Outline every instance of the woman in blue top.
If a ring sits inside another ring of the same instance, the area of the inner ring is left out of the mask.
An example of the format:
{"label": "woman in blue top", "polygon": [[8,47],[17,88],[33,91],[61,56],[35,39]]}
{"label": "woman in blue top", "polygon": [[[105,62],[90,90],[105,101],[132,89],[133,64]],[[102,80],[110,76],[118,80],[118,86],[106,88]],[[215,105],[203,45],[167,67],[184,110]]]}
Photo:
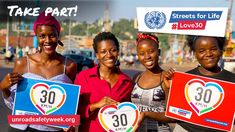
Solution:
{"label": "woman in blue top", "polygon": [[[34,31],[37,36],[38,41],[40,50],[36,53],[22,58],[16,61],[13,72],[7,74],[1,82],[0,87],[2,91],[6,105],[11,109],[13,108],[14,97],[16,89],[16,84],[22,79],[22,75],[24,77],[29,77],[33,78],[53,81],[67,83],[73,83],[76,75],[76,67],[77,67],[76,63],[71,60],[64,57],[60,54],[56,52],[56,47],[61,43],[59,40],[60,29],[60,25],[58,21],[50,14],[45,15],[44,11],[38,17],[34,24]],[[10,124],[9,131],[63,131],[63,129],[42,125],[34,125],[32,124],[28,125]]]}

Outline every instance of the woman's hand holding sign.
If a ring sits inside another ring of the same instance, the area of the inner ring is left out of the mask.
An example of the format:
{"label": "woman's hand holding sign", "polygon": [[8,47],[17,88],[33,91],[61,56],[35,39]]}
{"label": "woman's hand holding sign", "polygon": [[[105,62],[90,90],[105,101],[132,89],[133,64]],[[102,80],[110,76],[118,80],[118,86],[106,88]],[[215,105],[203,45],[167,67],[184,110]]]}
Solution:
{"label": "woman's hand holding sign", "polygon": [[145,116],[145,112],[141,112],[139,117],[137,126],[135,127],[134,128],[133,132],[136,132],[138,129],[142,124],[144,120]]}
{"label": "woman's hand holding sign", "polygon": [[13,73],[9,73],[5,76],[0,84],[0,88],[2,89],[4,96],[4,97],[8,98],[10,95],[10,93],[9,88],[20,81],[20,80],[24,79],[23,78],[20,74],[16,72],[11,72]]}
{"label": "woman's hand holding sign", "polygon": [[171,83],[171,80],[175,72],[175,69],[171,68],[169,70],[165,72],[163,80],[163,88],[165,92],[169,92],[170,87]]}
{"label": "woman's hand holding sign", "polygon": [[102,106],[111,105],[116,105],[120,102],[118,102],[109,97],[106,96],[102,98],[99,102],[91,104],[90,107],[90,112],[96,111],[95,110],[104,107]]}

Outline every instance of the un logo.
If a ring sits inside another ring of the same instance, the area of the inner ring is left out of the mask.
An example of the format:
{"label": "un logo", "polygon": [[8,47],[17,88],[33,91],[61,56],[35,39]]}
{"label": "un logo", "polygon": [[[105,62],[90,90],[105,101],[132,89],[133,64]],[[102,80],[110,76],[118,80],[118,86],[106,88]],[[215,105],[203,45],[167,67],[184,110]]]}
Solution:
{"label": "un logo", "polygon": [[154,11],[146,13],[145,18],[145,23],[148,28],[152,29],[157,28],[155,29],[160,29],[165,25],[166,21],[166,17],[164,13],[163,12]]}

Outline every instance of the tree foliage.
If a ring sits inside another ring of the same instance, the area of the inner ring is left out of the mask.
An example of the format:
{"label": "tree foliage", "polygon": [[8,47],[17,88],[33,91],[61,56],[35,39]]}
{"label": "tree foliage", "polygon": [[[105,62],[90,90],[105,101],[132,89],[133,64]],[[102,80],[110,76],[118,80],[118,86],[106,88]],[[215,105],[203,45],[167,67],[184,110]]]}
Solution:
{"label": "tree foliage", "polygon": [[134,28],[134,22],[133,20],[121,19],[118,21],[113,23],[112,32],[116,35],[121,39],[135,39],[135,37],[137,33],[137,29]]}
{"label": "tree foliage", "polygon": [[0,22],[0,29],[6,29],[6,23]]}
{"label": "tree foliage", "polygon": [[[123,19],[119,19],[121,20],[114,22],[111,29],[113,30],[111,32],[115,34],[118,38],[123,39],[135,39],[135,37],[137,33],[137,29],[134,28],[134,20]],[[89,24],[86,22],[81,22],[77,24],[75,25],[77,26],[72,27],[71,32],[72,35],[77,35],[81,36],[86,35],[90,36],[97,33],[102,31],[102,25],[101,25],[99,20],[97,20],[91,24]],[[69,20],[65,20],[62,24],[63,31],[61,35],[63,36],[69,34]]]}

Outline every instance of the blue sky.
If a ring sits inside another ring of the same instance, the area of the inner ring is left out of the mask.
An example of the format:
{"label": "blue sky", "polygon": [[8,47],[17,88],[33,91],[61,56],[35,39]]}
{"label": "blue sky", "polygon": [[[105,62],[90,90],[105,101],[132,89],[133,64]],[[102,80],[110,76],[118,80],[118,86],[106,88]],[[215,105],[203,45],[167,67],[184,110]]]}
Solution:
{"label": "blue sky", "polygon": [[[104,10],[106,6],[107,5],[108,5],[110,13],[110,18],[115,21],[121,18],[125,18],[129,19],[136,18],[136,7],[229,7],[229,0],[79,0],[78,9],[78,16],[77,16],[79,21],[87,21],[91,22],[101,17],[103,17]],[[235,9],[233,9],[232,12],[232,20],[235,21]],[[235,8],[235,0],[233,3],[233,7]],[[235,23],[233,26],[233,30],[235,30]]]}

